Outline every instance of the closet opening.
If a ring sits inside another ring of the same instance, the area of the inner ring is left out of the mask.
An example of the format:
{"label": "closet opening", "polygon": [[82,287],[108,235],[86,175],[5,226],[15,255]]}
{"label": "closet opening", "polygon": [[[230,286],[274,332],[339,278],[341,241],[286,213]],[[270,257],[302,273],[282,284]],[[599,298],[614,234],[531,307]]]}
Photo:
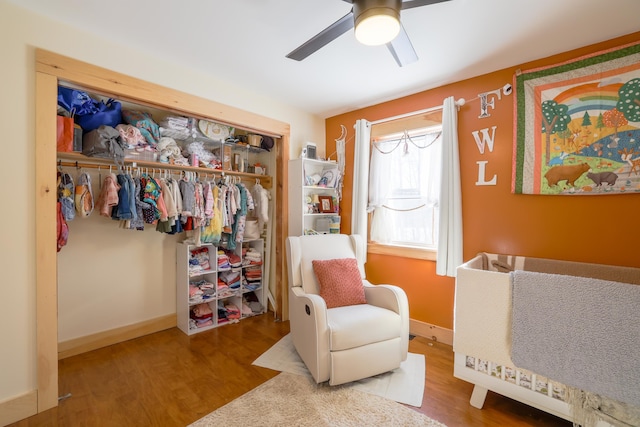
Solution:
{"label": "closet opening", "polygon": [[[274,209],[281,214],[273,216],[274,223],[271,243],[272,265],[271,276],[276,319],[285,321],[287,312],[284,243],[286,237],[287,211],[287,187],[282,184],[288,181],[289,125],[279,121],[140,80],[37,48],[35,52],[36,70],[36,125],[35,164],[36,198],[35,208],[36,232],[36,301],[37,321],[36,332],[38,413],[58,405],[58,373],[57,364],[59,356],[58,335],[58,255],[56,251],[56,178],[58,167],[56,147],[56,127],[57,89],[59,84],[76,86],[85,90],[147,106],[193,117],[208,118],[260,133],[279,136],[277,143],[272,150],[275,168],[271,174],[273,179]],[[175,259],[175,242],[167,240],[162,246]],[[72,163],[76,160],[71,158],[62,161]],[[209,116],[212,111],[217,112],[215,117]]]}

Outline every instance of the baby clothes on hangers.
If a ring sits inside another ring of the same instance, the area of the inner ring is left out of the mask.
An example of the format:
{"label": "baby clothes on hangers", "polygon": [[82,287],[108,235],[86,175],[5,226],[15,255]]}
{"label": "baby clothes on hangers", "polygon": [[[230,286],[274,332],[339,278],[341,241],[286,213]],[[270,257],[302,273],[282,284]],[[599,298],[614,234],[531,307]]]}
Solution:
{"label": "baby clothes on hangers", "polygon": [[[151,205],[152,211],[153,219],[150,223],[154,222],[160,218],[160,211],[158,205],[158,200],[160,196],[161,192],[160,187],[157,181],[151,176],[147,175],[146,178],[146,182],[143,190],[144,192],[143,201]],[[151,215],[149,215],[149,219],[151,219]]]}
{"label": "baby clothes on hangers", "polygon": [[220,194],[219,196],[221,203],[222,225],[222,232],[226,233],[230,233],[231,229],[230,212],[229,201],[228,188],[226,185],[222,185],[219,189]]}
{"label": "baby clothes on hangers", "polygon": [[262,187],[260,183],[256,183],[252,189],[252,193],[255,206],[254,214],[258,219],[259,229],[262,230],[264,226],[269,220],[268,212],[269,198],[269,194],[267,190]]}
{"label": "baby clothes on hangers", "polygon": [[118,193],[120,188],[120,186],[117,181],[117,176],[113,173],[109,173],[104,179],[101,192],[100,192],[96,206],[100,215],[110,218],[112,217],[112,213],[113,207],[117,206],[119,201]]}
{"label": "baby clothes on hangers", "polygon": [[129,229],[130,227],[130,221],[137,221],[138,217],[136,205],[136,200],[138,196],[135,189],[135,182],[132,176],[127,172],[126,177],[129,185],[130,191],[129,195],[130,199],[131,220],[129,220]]}
{"label": "baby clothes on hangers", "polygon": [[247,210],[247,191],[243,184],[239,183],[233,186],[235,191],[238,192],[239,208],[236,212],[234,219],[234,223],[232,226],[232,230],[227,247],[230,249],[235,249],[237,243],[241,243],[243,239]]}
{"label": "baby clothes on hangers", "polygon": [[218,245],[221,239],[222,223],[222,213],[220,209],[221,203],[219,196],[219,187],[209,184],[209,190],[205,192],[211,194],[211,206],[209,218],[206,218],[206,223],[202,228],[201,241]]}
{"label": "baby clothes on hangers", "polygon": [[87,218],[93,212],[94,204],[91,180],[89,174],[83,171],[79,176],[74,192],[75,192],[75,197],[74,201],[76,210],[81,218]]}
{"label": "baby clothes on hangers", "polygon": [[205,203],[203,191],[203,186],[201,182],[195,182],[195,192],[194,190],[195,198],[194,209],[192,213],[194,220],[194,228],[201,226],[205,218]]}
{"label": "baby clothes on hangers", "polygon": [[179,182],[179,186],[180,192],[182,196],[182,209],[183,223],[187,222],[186,221],[186,217],[191,217],[194,209],[195,201],[195,183],[191,181],[182,178]]}
{"label": "baby clothes on hangers", "polygon": [[63,214],[62,209],[62,204],[59,200],[57,203],[57,216],[56,214],[57,222],[57,252],[60,252],[61,248],[67,244],[69,231],[68,226]]}
{"label": "baby clothes on hangers", "polygon": [[209,220],[213,214],[214,203],[214,199],[211,182],[205,182],[203,185],[204,207],[204,217]]}
{"label": "baby clothes on hangers", "polygon": [[133,189],[130,188],[130,184],[126,177],[123,173],[117,174],[117,181],[119,186],[118,195],[118,205],[112,211],[112,219],[117,220],[130,220],[133,216],[131,212],[130,200],[129,194]]}
{"label": "baby clothes on hangers", "polygon": [[166,208],[167,220],[169,223],[169,227],[171,231],[178,217],[178,212],[176,204],[176,201],[174,197],[174,193],[171,187],[171,183],[170,179],[161,179],[160,182],[163,197]]}
{"label": "baby clothes on hangers", "polygon": [[179,182],[174,179],[170,177],[165,181],[169,189],[169,192],[175,204],[175,209],[176,215],[172,221],[171,230],[169,234],[179,233],[183,231],[181,218],[182,208],[182,195],[179,186]]}
{"label": "baby clothes on hangers", "polygon": [[255,209],[255,205],[253,197],[251,193],[244,183],[240,183],[237,185],[240,185],[244,190],[246,195],[247,201],[247,211],[252,211]]}
{"label": "baby clothes on hangers", "polygon": [[[171,223],[170,223],[166,206],[165,199],[165,193],[161,190],[157,202],[159,213],[159,218],[156,225],[156,231],[164,233],[169,233],[172,229]],[[159,178],[158,183],[162,186],[160,183],[163,180]]]}
{"label": "baby clothes on hangers", "polygon": [[68,173],[59,171],[57,175],[57,181],[58,185],[57,192],[57,196],[58,200],[61,204],[61,213],[66,221],[72,221],[75,217],[75,208],[74,193],[75,185],[72,176]]}

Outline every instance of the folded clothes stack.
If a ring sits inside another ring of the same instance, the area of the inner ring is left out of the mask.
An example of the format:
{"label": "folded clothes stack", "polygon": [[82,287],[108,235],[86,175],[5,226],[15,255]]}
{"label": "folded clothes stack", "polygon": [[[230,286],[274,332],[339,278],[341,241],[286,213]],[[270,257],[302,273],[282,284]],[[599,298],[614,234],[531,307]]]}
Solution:
{"label": "folded clothes stack", "polygon": [[218,278],[226,284],[232,289],[236,289],[240,287],[241,281],[241,275],[240,271],[229,270],[231,271],[221,272]]}
{"label": "folded clothes stack", "polygon": [[252,290],[258,289],[261,285],[262,275],[262,270],[260,266],[252,266],[246,268],[244,274],[247,284],[246,282],[245,288]]}
{"label": "folded clothes stack", "polygon": [[215,284],[202,280],[197,282],[191,283],[189,285],[189,303],[192,304],[202,302],[215,297],[216,289]]}
{"label": "folded clothes stack", "polygon": [[236,291],[232,290],[219,276],[217,286],[217,292],[218,298],[227,298],[236,295]]}
{"label": "folded clothes stack", "polygon": [[192,132],[190,128],[189,119],[185,117],[175,116],[168,116],[163,120],[159,122],[160,130],[161,135],[174,138],[182,140],[186,139],[190,137]]}
{"label": "folded clothes stack", "polygon": [[245,252],[243,256],[243,260],[242,264],[245,266],[250,265],[261,265],[262,263],[262,256],[260,252],[253,248],[248,248],[246,252]]}
{"label": "folded clothes stack", "polygon": [[194,322],[190,322],[191,327],[195,325],[196,328],[200,328],[213,325],[213,313],[211,309],[207,303],[203,303],[195,306],[191,308],[190,315],[190,319]]}
{"label": "folded clothes stack", "polygon": [[234,304],[229,301],[219,301],[217,306],[218,316],[218,324],[225,323],[231,321],[236,321],[240,319],[241,315],[240,309]]}
{"label": "folded clothes stack", "polygon": [[190,251],[189,267],[188,268],[190,274],[200,273],[204,270],[210,270],[209,253],[208,248],[204,247],[199,247]]}
{"label": "folded clothes stack", "polygon": [[222,250],[218,250],[218,271],[224,271],[229,270],[231,269],[231,265],[228,257],[224,250],[220,249]]}
{"label": "folded clothes stack", "polygon": [[231,267],[240,267],[242,264],[241,257],[236,254],[232,251],[228,250],[224,250],[225,254],[228,258]]}
{"label": "folded clothes stack", "polygon": [[241,313],[238,307],[234,304],[228,301],[224,303],[224,307],[226,311],[227,317],[230,320],[235,320],[240,319],[241,315]]}

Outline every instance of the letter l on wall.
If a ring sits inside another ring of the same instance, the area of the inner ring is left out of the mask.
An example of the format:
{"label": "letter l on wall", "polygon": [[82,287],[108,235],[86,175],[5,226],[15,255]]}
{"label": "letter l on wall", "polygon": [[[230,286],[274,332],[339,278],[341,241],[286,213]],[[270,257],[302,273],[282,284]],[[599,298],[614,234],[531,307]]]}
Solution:
{"label": "letter l on wall", "polygon": [[496,185],[497,183],[497,176],[498,175],[494,174],[491,180],[487,181],[485,178],[486,172],[485,174],[486,169],[485,168],[488,161],[477,161],[478,167],[478,179],[476,183],[475,182],[476,186],[485,185]]}

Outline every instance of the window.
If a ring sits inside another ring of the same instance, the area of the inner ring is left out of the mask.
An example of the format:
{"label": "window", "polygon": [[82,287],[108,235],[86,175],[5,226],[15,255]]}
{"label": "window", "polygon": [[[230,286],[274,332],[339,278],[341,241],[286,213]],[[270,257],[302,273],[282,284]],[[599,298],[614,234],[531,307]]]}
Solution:
{"label": "window", "polygon": [[392,133],[376,131],[372,126],[370,175],[369,180],[370,243],[433,250],[437,248],[439,213],[439,201],[441,162],[441,125],[437,123],[427,127]]}

